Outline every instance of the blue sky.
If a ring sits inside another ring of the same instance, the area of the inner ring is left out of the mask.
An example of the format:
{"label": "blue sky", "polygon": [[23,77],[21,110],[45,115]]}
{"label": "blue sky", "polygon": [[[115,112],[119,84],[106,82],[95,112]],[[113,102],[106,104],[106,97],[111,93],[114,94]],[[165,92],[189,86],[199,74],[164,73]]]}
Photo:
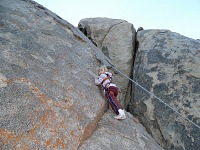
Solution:
{"label": "blue sky", "polygon": [[40,4],[41,4],[61,17],[69,22],[76,27],[78,26],[78,22],[83,18],[104,17],[115,19],[122,19],[127,21],[133,24],[136,30],[138,27],[142,27],[145,29],[167,29],[181,34],[188,37],[195,39],[200,39],[200,0],[83,0],[34,0]]}

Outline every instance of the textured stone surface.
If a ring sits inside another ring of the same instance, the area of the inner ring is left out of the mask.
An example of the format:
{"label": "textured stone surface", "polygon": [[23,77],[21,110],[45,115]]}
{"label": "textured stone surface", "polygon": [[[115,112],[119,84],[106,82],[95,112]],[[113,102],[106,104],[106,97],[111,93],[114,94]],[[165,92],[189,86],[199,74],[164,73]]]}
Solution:
{"label": "textured stone surface", "polygon": [[[174,108],[184,116],[185,116],[200,126],[200,92],[199,88],[200,82],[200,41],[188,38],[176,33],[166,30],[144,30],[137,33],[137,40],[139,44],[138,50],[134,66],[134,80],[140,84],[149,91],[155,94],[155,95]],[[170,109],[139,87],[134,85],[133,88],[133,94],[132,105],[130,108],[133,114],[137,115],[151,134],[161,145],[167,149],[185,149],[196,150],[200,148],[200,129],[199,129],[187,121],[186,121],[179,115]]]}
{"label": "textured stone surface", "polygon": [[[135,30],[133,26],[133,24],[126,22],[128,21],[118,19],[102,18],[86,18],[84,19],[83,19],[79,22],[78,27],[97,47],[101,48],[104,54],[110,58],[115,67],[124,73],[128,76],[130,76],[132,71],[130,70],[132,69],[135,46]],[[125,99],[128,88],[128,86],[129,80],[128,80],[119,74],[114,75],[114,81],[118,86],[119,87],[121,92],[119,97],[121,105],[126,108],[127,104]]]}
{"label": "textured stone surface", "polygon": [[[90,138],[105,110],[105,100],[102,96],[99,88],[94,85],[94,80],[93,76],[101,63],[109,66],[111,62],[100,50],[93,45],[91,41],[78,30],[69,23],[47,9],[31,0],[1,0],[0,3],[0,149],[5,150],[14,150],[18,149],[22,150],[35,149],[68,149],[73,150],[78,149],[79,145],[86,139]],[[123,147],[129,146],[134,138],[127,129],[136,130],[131,132],[141,136],[135,146],[139,147],[147,145],[151,148],[151,139],[153,148],[156,143],[146,133],[141,125],[132,127],[133,120],[129,119],[119,123],[127,128],[123,135],[132,139],[127,139],[119,145]],[[109,125],[103,122],[111,120],[115,125],[118,121],[113,119],[114,112],[107,114],[103,120],[101,127],[106,128],[112,128],[112,124]],[[107,135],[107,142],[111,143],[116,134],[111,136]],[[114,139],[119,142],[118,139]]]}
{"label": "textured stone surface", "polygon": [[101,116],[104,112],[105,106],[105,101],[101,95],[98,88],[93,84],[94,80],[87,70],[96,73],[99,63],[96,58],[101,59],[106,62],[101,51],[97,52],[92,43],[77,29],[53,13],[42,6],[32,1],[12,0],[0,0],[0,81],[0,149],[77,149],[82,140],[90,136],[94,130]]}
{"label": "textured stone surface", "polygon": [[162,150],[162,149],[152,138],[146,131],[144,127],[140,124],[138,120],[131,115],[131,114],[126,112],[127,119],[123,120],[119,120],[113,119],[114,115],[111,111],[108,111],[102,118],[98,124],[98,128],[95,130],[94,134],[79,147],[79,150],[131,150]]}

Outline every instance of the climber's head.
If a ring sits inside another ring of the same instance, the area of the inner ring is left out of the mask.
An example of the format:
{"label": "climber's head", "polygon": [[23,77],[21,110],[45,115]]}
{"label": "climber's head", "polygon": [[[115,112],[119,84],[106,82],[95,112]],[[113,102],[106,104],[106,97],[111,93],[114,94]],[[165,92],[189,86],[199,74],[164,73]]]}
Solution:
{"label": "climber's head", "polygon": [[99,76],[100,75],[108,71],[107,67],[105,66],[101,66],[98,71]]}

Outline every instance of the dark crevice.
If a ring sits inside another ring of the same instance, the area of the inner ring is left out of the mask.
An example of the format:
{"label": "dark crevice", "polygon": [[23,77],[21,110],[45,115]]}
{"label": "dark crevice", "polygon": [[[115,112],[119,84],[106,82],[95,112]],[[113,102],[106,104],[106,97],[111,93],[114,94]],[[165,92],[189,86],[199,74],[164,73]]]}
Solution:
{"label": "dark crevice", "polygon": [[[134,40],[132,46],[133,44],[133,59],[131,73],[130,78],[133,79],[133,77],[134,73],[133,75],[134,69],[135,61],[139,45],[139,42],[137,40],[137,31],[135,34],[135,37],[132,38],[136,40]],[[135,115],[134,116],[134,112],[131,111],[134,105],[132,101],[132,100],[134,96],[133,89],[132,91],[133,87],[133,83],[134,84],[131,80],[129,83],[129,86],[131,86],[130,89],[131,87],[130,94],[131,95],[130,98],[129,103],[126,109],[127,112],[130,112],[134,117]],[[134,29],[132,25],[132,27],[132,31],[135,32],[133,31]]]}
{"label": "dark crevice", "polygon": [[78,28],[87,38],[88,36],[88,38],[97,48],[97,45],[95,41],[91,38],[91,32],[88,26],[88,32],[86,27],[85,29],[81,24],[78,24]]}

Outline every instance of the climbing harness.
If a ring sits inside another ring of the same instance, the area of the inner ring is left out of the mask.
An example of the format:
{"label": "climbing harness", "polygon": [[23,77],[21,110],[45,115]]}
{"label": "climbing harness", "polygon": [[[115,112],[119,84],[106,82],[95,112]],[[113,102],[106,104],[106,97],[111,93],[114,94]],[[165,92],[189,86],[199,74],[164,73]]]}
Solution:
{"label": "climbing harness", "polygon": [[107,77],[103,79],[102,83],[103,85],[103,81],[104,82],[108,79],[110,83],[112,82],[112,78],[109,74],[105,73],[107,76]]}
{"label": "climbing harness", "polygon": [[[108,90],[108,88],[110,84],[111,82],[112,84],[112,78],[107,74],[105,75],[107,75],[106,79],[105,77],[101,83],[103,90],[106,90],[104,91]],[[108,82],[104,85],[103,87],[104,82]]]}
{"label": "climbing harness", "polygon": [[133,80],[123,73],[117,69],[111,64],[111,68],[112,68],[116,71],[118,72],[131,81],[137,85],[145,91],[154,97],[166,106],[173,110],[174,112],[178,114],[183,118],[195,126],[200,129],[200,126],[195,123],[191,120],[187,118],[180,113],[175,109],[168,104],[166,103],[155,95],[146,89],[138,83]]}

